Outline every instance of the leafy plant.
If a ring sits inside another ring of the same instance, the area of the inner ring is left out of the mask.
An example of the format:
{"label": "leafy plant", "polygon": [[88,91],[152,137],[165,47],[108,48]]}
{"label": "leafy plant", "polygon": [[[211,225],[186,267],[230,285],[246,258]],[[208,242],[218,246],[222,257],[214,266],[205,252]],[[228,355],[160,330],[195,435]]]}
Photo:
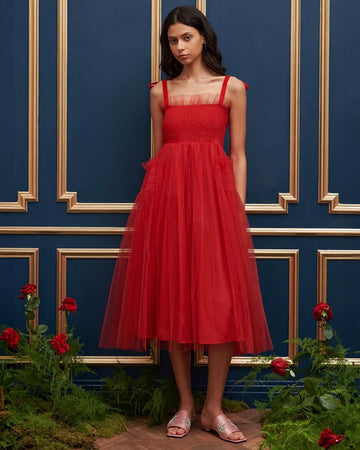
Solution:
{"label": "leafy plant", "polygon": [[165,418],[167,413],[171,410],[176,409],[178,402],[178,395],[174,379],[169,377],[165,380],[161,379],[157,373],[158,369],[154,366],[150,366],[145,369],[139,377],[134,379],[128,376],[124,368],[119,366],[111,378],[104,378],[101,393],[105,402],[109,404],[120,412],[129,416],[144,415],[149,415],[149,426],[161,423]]}
{"label": "leafy plant", "polygon": [[[294,359],[294,364],[291,368],[289,362],[281,358],[274,358],[270,365],[273,374],[266,374],[264,368],[255,370],[246,377],[247,387],[260,379],[267,378],[282,377],[293,381],[269,389],[267,401],[255,403],[257,407],[262,413],[263,432],[265,440],[260,448],[281,449],[295,448],[299,450],[306,450],[321,447],[327,448],[338,443],[338,448],[356,449],[360,448],[360,400],[358,386],[360,375],[359,368],[348,363],[346,359],[347,350],[341,345],[336,332],[327,322],[332,319],[332,312],[329,305],[321,302],[314,309],[313,316],[323,331],[324,339],[309,338],[292,340],[291,342],[296,342],[300,349]],[[333,346],[330,342],[333,337],[337,341]]]}
{"label": "leafy plant", "polygon": [[[74,383],[74,377],[81,372],[90,372],[89,368],[80,362],[79,353],[83,345],[78,338],[74,338],[74,329],[68,330],[67,321],[68,315],[77,311],[76,300],[66,297],[59,308],[65,316],[65,332],[54,335],[45,335],[48,327],[44,325],[33,326],[32,321],[41,301],[35,294],[37,287],[31,283],[23,287],[20,298],[25,299],[24,306],[27,333],[4,326],[0,329],[0,347],[9,358],[0,362],[0,384],[4,388],[6,407],[9,413],[7,416],[0,418],[0,448],[37,448],[64,449],[77,447],[86,448],[93,448],[93,443],[96,437],[109,435],[109,429],[114,433],[125,430],[125,417],[112,411],[110,406],[104,403],[96,392],[87,391]],[[104,429],[104,424],[108,424],[108,430]]]}

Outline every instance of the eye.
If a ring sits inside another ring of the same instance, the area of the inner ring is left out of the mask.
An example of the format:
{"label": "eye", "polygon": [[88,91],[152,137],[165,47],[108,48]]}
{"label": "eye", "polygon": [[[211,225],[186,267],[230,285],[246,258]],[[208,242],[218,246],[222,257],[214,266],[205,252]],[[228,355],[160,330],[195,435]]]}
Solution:
{"label": "eye", "polygon": [[176,43],[176,39],[171,39],[168,41],[172,44]]}
{"label": "eye", "polygon": [[185,40],[190,40],[191,38],[190,34],[189,36],[188,34],[185,38]]}

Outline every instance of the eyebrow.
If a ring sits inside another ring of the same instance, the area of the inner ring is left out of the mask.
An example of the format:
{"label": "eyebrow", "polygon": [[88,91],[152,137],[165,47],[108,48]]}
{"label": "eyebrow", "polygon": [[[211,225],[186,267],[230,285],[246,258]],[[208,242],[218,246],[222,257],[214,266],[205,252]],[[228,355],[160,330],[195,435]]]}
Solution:
{"label": "eyebrow", "polygon": [[[187,34],[192,34],[190,33],[192,32],[188,31],[184,33],[179,37],[181,37]],[[168,36],[169,40],[171,38],[177,38],[173,36]]]}

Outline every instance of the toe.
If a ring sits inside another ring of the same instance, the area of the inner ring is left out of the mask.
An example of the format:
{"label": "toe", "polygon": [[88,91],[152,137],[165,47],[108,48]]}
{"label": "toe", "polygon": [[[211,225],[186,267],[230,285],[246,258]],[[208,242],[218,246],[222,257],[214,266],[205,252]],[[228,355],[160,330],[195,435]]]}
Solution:
{"label": "toe", "polygon": [[243,439],[246,437],[240,432],[234,432],[229,435],[229,439],[234,440],[234,441]]}
{"label": "toe", "polygon": [[169,427],[168,429],[168,433],[172,435],[175,435],[177,431],[176,427]]}
{"label": "toe", "polygon": [[185,433],[185,431],[184,429],[180,427],[175,427],[175,426],[173,427],[169,427],[168,429],[168,433],[172,435],[181,435]]}

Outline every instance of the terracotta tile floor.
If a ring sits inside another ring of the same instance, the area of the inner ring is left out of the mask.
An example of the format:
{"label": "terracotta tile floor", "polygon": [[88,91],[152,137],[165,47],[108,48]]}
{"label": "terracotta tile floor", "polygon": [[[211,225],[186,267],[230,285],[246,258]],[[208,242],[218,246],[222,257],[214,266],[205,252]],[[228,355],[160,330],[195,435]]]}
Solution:
{"label": "terracotta tile floor", "polygon": [[261,432],[261,426],[259,422],[259,415],[257,411],[253,409],[249,409],[239,413],[229,414],[230,419],[238,426],[247,438],[246,442],[236,445],[220,440],[214,432],[207,433],[201,428],[199,415],[195,417],[190,434],[183,439],[167,438],[164,431],[166,424],[160,426],[148,427],[146,418],[137,418],[128,422],[128,430],[115,437],[107,439],[103,438],[97,440],[95,445],[98,450],[112,450],[119,449],[128,450],[187,449],[198,450],[238,448],[240,450],[258,450],[262,441]]}

